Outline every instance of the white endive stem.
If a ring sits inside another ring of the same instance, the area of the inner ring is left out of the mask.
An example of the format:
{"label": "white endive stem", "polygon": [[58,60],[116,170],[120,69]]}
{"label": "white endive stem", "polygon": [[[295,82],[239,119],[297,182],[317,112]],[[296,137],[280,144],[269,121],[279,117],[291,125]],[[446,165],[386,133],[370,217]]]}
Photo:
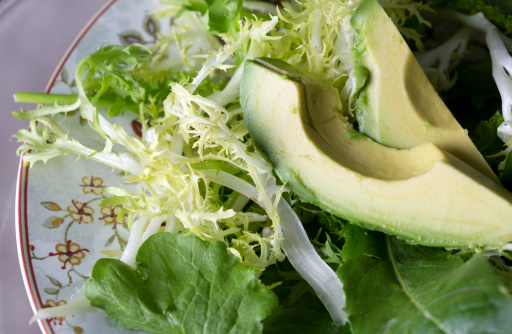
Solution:
{"label": "white endive stem", "polygon": [[136,254],[143,241],[142,236],[144,229],[149,220],[149,218],[145,216],[142,216],[135,220],[131,228],[128,242],[125,250],[120,260],[131,266],[131,267],[135,269],[137,268],[136,263]]}
{"label": "white endive stem", "polygon": [[39,319],[45,319],[57,317],[63,317],[100,311],[100,309],[91,306],[90,302],[80,291],[80,294],[72,298],[72,300],[67,304],[58,306],[43,308],[37,311],[37,312],[30,320],[30,324]]}
{"label": "white endive stem", "polygon": [[153,218],[144,232],[142,236],[142,243],[146,240],[152,235],[158,232],[164,220],[165,216],[160,216],[162,217]]}
{"label": "white endive stem", "polygon": [[[343,284],[336,274],[320,257],[311,243],[305,231],[301,222],[294,211],[282,197],[277,206],[277,213],[279,214],[281,234],[285,239],[281,241],[281,245],[290,262],[297,271],[313,289],[325,306],[335,323],[342,324],[347,321],[347,316],[344,310],[346,297],[343,288]],[[252,199],[261,206],[259,199],[260,197],[257,189],[246,181],[227,173],[220,171],[213,179],[212,181],[238,192],[247,197]]]}

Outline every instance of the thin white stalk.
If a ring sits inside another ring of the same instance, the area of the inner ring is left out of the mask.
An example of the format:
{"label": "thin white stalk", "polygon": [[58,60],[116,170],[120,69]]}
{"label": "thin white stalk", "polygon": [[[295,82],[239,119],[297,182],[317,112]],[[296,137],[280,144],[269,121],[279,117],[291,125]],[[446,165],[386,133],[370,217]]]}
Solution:
{"label": "thin white stalk", "polygon": [[319,9],[315,9],[315,17],[312,24],[311,35],[310,37],[313,45],[317,54],[321,54],[323,50],[322,40],[321,21],[320,16],[321,14]]}
{"label": "thin white stalk", "polygon": [[457,52],[458,58],[460,58],[465,50],[469,39],[473,31],[472,28],[466,26],[461,29],[453,36],[448,40],[439,46],[431,50],[425,52],[418,55],[418,61],[423,68],[431,67],[438,63],[439,63],[439,68],[443,71],[447,71],[449,68],[451,58],[453,53]]}
{"label": "thin white stalk", "polygon": [[101,310],[92,306],[91,306],[90,302],[82,293],[74,298],[67,304],[58,306],[43,308],[37,311],[37,312],[30,320],[29,324],[31,324],[35,321],[41,319],[45,319],[59,317],[73,316],[75,315],[96,312]]}
{"label": "thin white stalk", "polygon": [[137,268],[136,263],[136,254],[138,250],[142,243],[142,235],[145,227],[149,220],[149,218],[145,216],[142,216],[135,220],[131,228],[130,233],[129,239],[125,250],[120,260],[131,266],[131,267],[135,269]]}
{"label": "thin white stalk", "polygon": [[282,232],[283,239],[281,245],[290,262],[297,271],[308,283],[313,289],[323,303],[336,324],[344,324],[347,320],[347,315],[344,310],[346,299],[343,288],[343,284],[336,274],[320,257],[312,245],[299,219],[293,210],[283,198],[278,202],[277,212],[280,218],[280,225]]}
{"label": "thin white stalk", "polygon": [[177,226],[177,218],[174,216],[169,216],[167,222],[166,220],[166,225],[164,231],[167,232],[175,233],[178,231]]}
{"label": "thin white stalk", "polygon": [[245,59],[237,69],[226,86],[225,86],[223,90],[219,92],[216,92],[209,96],[208,98],[220,105],[223,106],[231,102],[239,97],[239,90],[240,82],[245,63]]}
{"label": "thin white stalk", "polygon": [[278,14],[277,9],[277,5],[275,5],[269,2],[259,1],[249,0],[247,0],[243,2],[243,8],[249,11],[254,12],[259,12],[265,14],[269,14],[275,16],[279,15]]}
{"label": "thin white stalk", "polygon": [[181,133],[177,132],[175,133],[177,134],[173,135],[173,139],[171,143],[171,152],[172,152],[180,156],[182,155],[184,146],[184,139]]}
{"label": "thin white stalk", "polygon": [[247,204],[250,200],[250,199],[245,196],[241,194],[237,197],[231,208],[232,209],[237,212],[242,210]]}
{"label": "thin white stalk", "polygon": [[[504,121],[498,128],[498,135],[505,144],[509,144],[512,140],[512,58],[509,53],[512,46],[512,42],[498,30],[499,29],[484,17],[483,13],[478,13],[470,16],[449,10],[439,12],[449,19],[457,21],[467,26],[485,33],[486,41],[490,54],[492,62],[492,73],[500,94],[502,101],[502,112]],[[503,153],[507,155],[512,149],[510,145]],[[503,162],[500,166],[502,168]]]}
{"label": "thin white stalk", "polygon": [[[282,197],[277,206],[277,211],[280,222],[281,235],[285,238],[281,241],[282,248],[292,265],[313,289],[326,307],[334,322],[341,325],[347,321],[347,316],[344,311],[345,303],[345,294],[343,290],[343,284],[334,271],[323,261],[315,250],[308,237],[297,215]],[[213,178],[213,182],[215,182],[238,192],[253,200],[261,206],[260,197],[257,189],[247,182],[227,173],[221,171]]]}
{"label": "thin white stalk", "polygon": [[144,232],[142,236],[142,243],[146,240],[152,235],[158,232],[163,222],[165,217],[161,216],[162,217],[153,218]]}

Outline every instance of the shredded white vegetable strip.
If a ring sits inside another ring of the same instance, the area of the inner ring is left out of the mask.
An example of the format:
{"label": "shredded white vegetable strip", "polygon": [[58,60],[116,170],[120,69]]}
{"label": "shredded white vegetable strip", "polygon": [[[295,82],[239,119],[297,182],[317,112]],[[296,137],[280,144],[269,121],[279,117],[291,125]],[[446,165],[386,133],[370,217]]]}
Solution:
{"label": "shredded white vegetable strip", "polygon": [[[305,231],[301,222],[296,214],[284,199],[280,198],[276,208],[279,225],[283,239],[281,242],[281,246],[290,262],[299,273],[314,290],[327,309],[335,323],[342,324],[347,321],[347,316],[344,310],[345,304],[345,294],[343,290],[343,284],[339,278],[334,272],[320,257],[312,245]],[[270,210],[258,200],[261,196],[259,191],[253,186],[243,180],[221,171],[213,179],[214,182],[230,188],[254,200],[265,209]],[[269,213],[272,217],[277,215]]]}
{"label": "shredded white vegetable strip", "polygon": [[31,324],[35,321],[41,319],[45,319],[57,317],[62,317],[71,316],[79,314],[91,313],[100,311],[99,309],[91,306],[90,301],[84,296],[82,292],[80,292],[72,297],[70,301],[66,304],[58,306],[42,308],[31,318],[29,323]]}
{"label": "shredded white vegetable strip", "polygon": [[[484,17],[483,13],[479,13],[472,15],[466,15],[450,10],[443,10],[439,12],[449,18],[484,33],[486,41],[490,54],[492,62],[492,73],[500,94],[502,101],[502,111],[504,122],[498,127],[498,135],[503,142],[507,145],[507,149],[501,153],[507,156],[512,149],[512,111],[512,58],[509,52],[512,45],[511,41],[498,30],[499,29]],[[502,162],[500,168],[505,166]]]}
{"label": "shredded white vegetable strip", "polygon": [[450,79],[449,72],[451,70],[460,62],[466,50],[468,42],[472,34],[473,29],[467,26],[464,26],[451,38],[437,47],[433,49],[417,55],[419,64],[424,68],[427,73],[431,75],[431,81],[438,91],[448,90],[450,88],[456,83],[456,77]]}
{"label": "shredded white vegetable strip", "polygon": [[143,241],[142,236],[144,229],[149,220],[147,216],[142,216],[135,220],[131,228],[128,242],[125,250],[120,260],[131,266],[131,267],[135,269],[137,268],[136,263],[135,257],[138,250]]}

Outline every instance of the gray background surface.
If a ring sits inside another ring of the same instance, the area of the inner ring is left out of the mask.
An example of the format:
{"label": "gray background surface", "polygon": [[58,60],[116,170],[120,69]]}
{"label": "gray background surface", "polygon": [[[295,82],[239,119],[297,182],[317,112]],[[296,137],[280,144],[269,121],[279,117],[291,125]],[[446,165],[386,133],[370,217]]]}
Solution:
{"label": "gray background surface", "polygon": [[[42,333],[36,323],[29,325],[29,320],[33,315],[23,283],[17,254],[15,234],[15,186],[19,165],[19,158],[14,154],[18,145],[15,138],[10,137],[20,128],[26,128],[29,123],[17,120],[10,113],[28,105],[22,106],[13,102],[12,94],[17,91],[42,92],[60,59],[75,38],[93,15],[105,4],[107,0],[5,0],[0,2],[0,167],[0,321],[0,334],[25,333]],[[11,2],[7,7],[1,5]]]}

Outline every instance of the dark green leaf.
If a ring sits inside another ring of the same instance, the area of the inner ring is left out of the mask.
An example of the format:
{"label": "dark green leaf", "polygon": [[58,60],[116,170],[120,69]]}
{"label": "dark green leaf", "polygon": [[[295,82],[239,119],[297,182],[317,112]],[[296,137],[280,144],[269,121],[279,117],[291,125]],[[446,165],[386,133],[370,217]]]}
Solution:
{"label": "dark green leaf", "polygon": [[194,236],[178,235],[162,232],[152,236],[142,245],[137,253],[138,272],[116,259],[101,259],[94,266],[91,279],[85,285],[84,293],[91,301],[92,305],[104,309],[117,324],[126,328],[155,333],[259,333],[263,330],[261,322],[277,305],[277,297],[270,291],[262,287],[260,281],[256,279],[253,271],[244,267],[238,259],[228,254],[225,244],[221,242],[205,242]]}
{"label": "dark green leaf", "polygon": [[349,326],[337,326],[333,324],[332,319],[322,303],[318,298],[310,287],[293,268],[288,261],[284,261],[268,268],[261,277],[262,281],[267,285],[278,283],[282,283],[273,289],[280,300],[279,307],[268,317],[264,321],[264,334],[276,334],[280,333],[285,334],[291,333],[296,334],[308,334],[349,333]]}
{"label": "dark green leaf", "polygon": [[488,121],[484,120],[479,123],[475,129],[473,139],[476,147],[482,152],[486,152],[490,154],[494,154],[500,152],[503,148],[503,143],[497,134],[497,130],[499,126],[503,121],[503,117],[500,112],[496,112]]}
{"label": "dark green leaf", "polygon": [[498,137],[497,132],[498,127],[503,121],[503,116],[497,111],[488,121],[486,120],[481,121],[476,127],[474,132],[471,137],[475,144],[475,145],[479,150],[493,169],[497,170],[499,164],[505,158],[502,156],[494,156],[505,148],[502,140]]}
{"label": "dark green leaf", "polygon": [[500,179],[504,186],[508,188],[509,190],[512,189],[512,152],[510,152],[507,157],[505,163]]}
{"label": "dark green leaf", "polygon": [[[347,296],[347,310],[353,333],[509,333],[512,326],[512,302],[502,279],[496,275],[484,256],[476,254],[468,262],[464,262],[461,256],[451,254],[442,249],[411,245],[380,233],[368,231],[366,243],[374,243],[377,257],[365,255],[363,251],[340,267],[339,273],[344,283]],[[358,252],[350,250],[353,256]],[[360,232],[358,238],[365,237]]]}
{"label": "dark green leaf", "polygon": [[352,224],[347,224],[342,232],[345,239],[345,244],[340,255],[344,261],[355,259],[361,256],[380,258],[380,246],[381,238],[373,238],[374,234],[370,231]]}
{"label": "dark green leaf", "polygon": [[338,326],[334,325],[330,316],[326,311],[325,308],[318,298],[308,292],[303,294],[301,298],[293,304],[289,306],[279,306],[269,317],[264,320],[264,334],[286,334],[290,333],[299,334],[339,334],[350,333],[350,329],[348,325],[344,326]]}
{"label": "dark green leaf", "polygon": [[[456,85],[448,91],[442,93],[442,97],[445,102],[463,128],[469,129],[470,133],[482,119],[489,119],[495,112],[501,108],[501,98],[492,74],[492,63],[490,56],[486,55],[485,58],[475,61],[468,59],[463,61],[456,67],[451,75],[457,77]],[[470,44],[469,48],[474,47],[476,52],[482,46]]]}

